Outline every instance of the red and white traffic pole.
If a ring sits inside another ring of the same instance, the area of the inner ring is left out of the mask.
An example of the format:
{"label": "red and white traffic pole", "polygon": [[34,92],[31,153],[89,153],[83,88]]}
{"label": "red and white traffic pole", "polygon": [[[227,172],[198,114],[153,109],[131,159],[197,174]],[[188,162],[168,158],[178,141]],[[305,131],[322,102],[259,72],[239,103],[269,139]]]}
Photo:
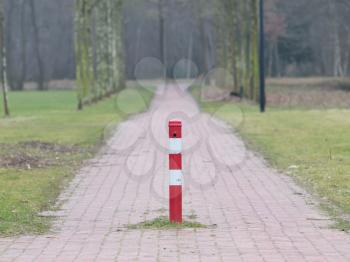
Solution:
{"label": "red and white traffic pole", "polygon": [[182,125],[181,121],[175,120],[170,120],[169,123],[169,173],[170,177],[169,188],[169,218],[171,223],[175,223],[182,224],[182,183],[183,179],[182,168]]}

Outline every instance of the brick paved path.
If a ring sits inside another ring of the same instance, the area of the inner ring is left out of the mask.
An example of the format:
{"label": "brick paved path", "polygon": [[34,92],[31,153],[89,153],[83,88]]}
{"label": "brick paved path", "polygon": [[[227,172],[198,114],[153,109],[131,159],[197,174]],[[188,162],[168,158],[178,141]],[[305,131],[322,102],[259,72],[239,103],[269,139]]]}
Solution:
{"label": "brick paved path", "polygon": [[[185,93],[172,87],[163,94],[159,94],[155,99],[149,112],[135,117],[121,125],[104,150],[84,167],[61,196],[61,201],[65,200],[52,233],[42,236],[26,236],[15,238],[0,239],[0,261],[184,261],[338,261],[350,261],[350,235],[327,228],[329,221],[310,204],[310,197],[287,177],[278,174],[266,166],[263,160],[246,149],[243,144],[224,124],[200,113],[192,98]],[[197,215],[196,220],[210,227],[206,229],[162,230],[127,230],[126,225],[136,223],[167,214],[167,190],[168,186],[166,121],[174,116],[184,119],[185,161],[184,170],[185,176],[184,212],[186,216]]]}

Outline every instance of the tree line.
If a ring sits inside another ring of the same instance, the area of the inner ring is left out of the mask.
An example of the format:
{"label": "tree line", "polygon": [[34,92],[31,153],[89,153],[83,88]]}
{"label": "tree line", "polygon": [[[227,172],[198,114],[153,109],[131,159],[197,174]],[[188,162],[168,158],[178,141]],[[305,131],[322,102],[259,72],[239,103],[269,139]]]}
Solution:
{"label": "tree line", "polygon": [[[140,60],[146,56],[158,57],[166,67],[167,77],[173,77],[174,66],[180,59],[186,58],[194,62],[198,67],[200,74],[204,74],[213,68],[222,67],[233,73],[234,78],[232,87],[236,93],[242,93],[246,96],[256,100],[259,95],[257,90],[258,60],[257,48],[258,38],[257,29],[259,25],[257,7],[260,1],[248,0],[218,0],[214,1],[198,0],[161,0],[147,1],[131,0],[125,4],[125,10],[126,71],[128,78],[135,78],[135,68]],[[350,52],[349,10],[349,0],[296,0],[292,1],[284,0],[265,0],[265,15],[266,59],[265,64],[266,74],[271,77],[297,76],[327,76],[344,77],[349,75]]]}
{"label": "tree line", "polygon": [[[258,32],[259,21],[258,16],[258,0],[243,1],[239,0],[218,0],[214,1],[198,0],[160,0],[152,1],[130,0],[125,5],[124,13],[127,20],[125,27],[126,52],[127,56],[126,64],[127,74],[129,78],[135,77],[135,69],[141,58],[148,56],[157,57],[165,67],[167,78],[173,78],[176,65],[182,59],[193,62],[196,66],[199,74],[203,77],[216,68],[221,68],[233,76],[233,81],[221,81],[221,85],[226,85],[234,91],[250,99],[257,100],[259,96],[258,80],[259,70],[258,45],[259,41]],[[184,63],[183,68],[192,68]],[[184,74],[193,76],[191,71]]]}
{"label": "tree line", "polygon": [[95,102],[117,91],[124,86],[124,69],[122,32],[123,28],[122,17],[122,0],[66,0],[58,1],[18,0],[0,0],[0,23],[1,77],[3,100],[5,115],[9,115],[9,109],[7,95],[7,85],[12,90],[23,90],[25,81],[36,81],[38,90],[48,90],[48,81],[55,79],[72,78],[76,80],[76,85],[78,101],[78,109],[82,109],[84,105]]}
{"label": "tree line", "polygon": [[347,0],[295,0],[291,1],[281,0],[267,0],[265,15],[266,16],[267,56],[267,66],[269,75],[274,77],[289,76],[302,76],[317,75],[343,77],[349,75],[350,53],[350,19],[349,15],[350,9],[350,2]]}
{"label": "tree line", "polygon": [[122,32],[122,0],[76,0],[75,13],[75,47],[76,69],[76,83],[78,91],[78,109],[82,109],[83,105],[95,102],[117,91],[124,86],[124,66],[123,55]]}
{"label": "tree line", "polygon": [[[2,0],[2,40],[3,52],[1,66],[6,67],[8,87],[12,90],[23,90],[25,82],[36,81],[38,90],[46,90],[51,79],[77,79],[80,105],[92,102],[115,90],[123,82],[124,76],[129,79],[135,78],[135,69],[143,57],[156,57],[165,65],[168,78],[173,76],[174,66],[180,59],[187,58],[197,65],[199,74],[205,74],[213,68],[222,66],[234,75],[232,87],[236,92],[243,92],[245,96],[257,100],[257,62],[258,22],[257,6],[260,0],[131,0],[125,1],[115,0]],[[345,76],[349,75],[350,51],[349,2],[345,0],[265,0],[266,42],[266,70],[270,77],[323,75],[327,76]]]}
{"label": "tree line", "polygon": [[[267,72],[270,76],[305,76],[312,75],[343,76],[349,74],[349,18],[348,14],[350,10],[349,1],[345,0],[265,0]],[[12,90],[21,90],[25,81],[35,81],[43,89],[47,88],[47,82],[53,79],[74,79],[76,70],[74,54],[74,0],[4,0],[5,13],[5,27],[8,69],[8,81]],[[212,31],[214,20],[210,19],[216,11],[213,6],[226,2],[239,11],[241,5],[247,5],[251,1],[235,0],[227,1],[217,0],[213,1],[203,0],[196,1],[170,0],[130,0],[124,2],[123,13],[123,23],[126,64],[126,70],[128,78],[132,78],[134,73],[135,65],[144,56],[160,57],[159,51],[158,40],[161,28],[158,24],[162,22],[157,15],[159,6],[163,6],[164,19],[166,41],[164,43],[169,63],[173,63],[183,57],[188,57],[188,46],[191,40],[195,47],[192,51],[195,62],[201,61],[201,37],[198,31],[198,27],[195,6],[203,7],[205,14],[203,20],[205,33],[209,39],[210,49],[215,41]],[[228,10],[221,10],[221,18],[227,14]],[[225,29],[224,34],[232,34],[232,30]],[[208,64],[212,63],[213,57],[208,57]],[[231,22],[240,19],[233,17]],[[204,67],[201,62],[199,68]]]}

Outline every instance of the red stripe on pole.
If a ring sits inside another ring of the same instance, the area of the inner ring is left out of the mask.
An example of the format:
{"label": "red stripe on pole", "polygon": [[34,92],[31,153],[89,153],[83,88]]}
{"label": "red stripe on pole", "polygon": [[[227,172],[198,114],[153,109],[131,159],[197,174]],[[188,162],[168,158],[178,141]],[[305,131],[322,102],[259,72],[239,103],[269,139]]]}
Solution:
{"label": "red stripe on pole", "polygon": [[182,222],[182,186],[170,186],[169,189],[169,196],[170,216],[170,222],[172,223],[176,223],[181,224]]}
{"label": "red stripe on pole", "polygon": [[181,121],[176,121],[170,121],[169,124],[169,138],[182,138],[182,125]]}
{"label": "red stripe on pole", "polygon": [[182,155],[180,154],[169,154],[169,169],[172,170],[181,170],[182,168]]}

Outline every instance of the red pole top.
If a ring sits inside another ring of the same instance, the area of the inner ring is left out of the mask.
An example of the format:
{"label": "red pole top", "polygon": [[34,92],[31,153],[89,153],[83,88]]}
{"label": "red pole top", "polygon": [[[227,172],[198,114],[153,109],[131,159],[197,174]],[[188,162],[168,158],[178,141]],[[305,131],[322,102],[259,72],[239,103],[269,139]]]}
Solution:
{"label": "red pole top", "polygon": [[169,121],[169,138],[182,138],[182,122],[179,120],[173,120]]}
{"label": "red pole top", "polygon": [[182,126],[182,122],[179,120],[170,120],[169,123],[169,127],[178,126],[182,127],[180,126]]}

